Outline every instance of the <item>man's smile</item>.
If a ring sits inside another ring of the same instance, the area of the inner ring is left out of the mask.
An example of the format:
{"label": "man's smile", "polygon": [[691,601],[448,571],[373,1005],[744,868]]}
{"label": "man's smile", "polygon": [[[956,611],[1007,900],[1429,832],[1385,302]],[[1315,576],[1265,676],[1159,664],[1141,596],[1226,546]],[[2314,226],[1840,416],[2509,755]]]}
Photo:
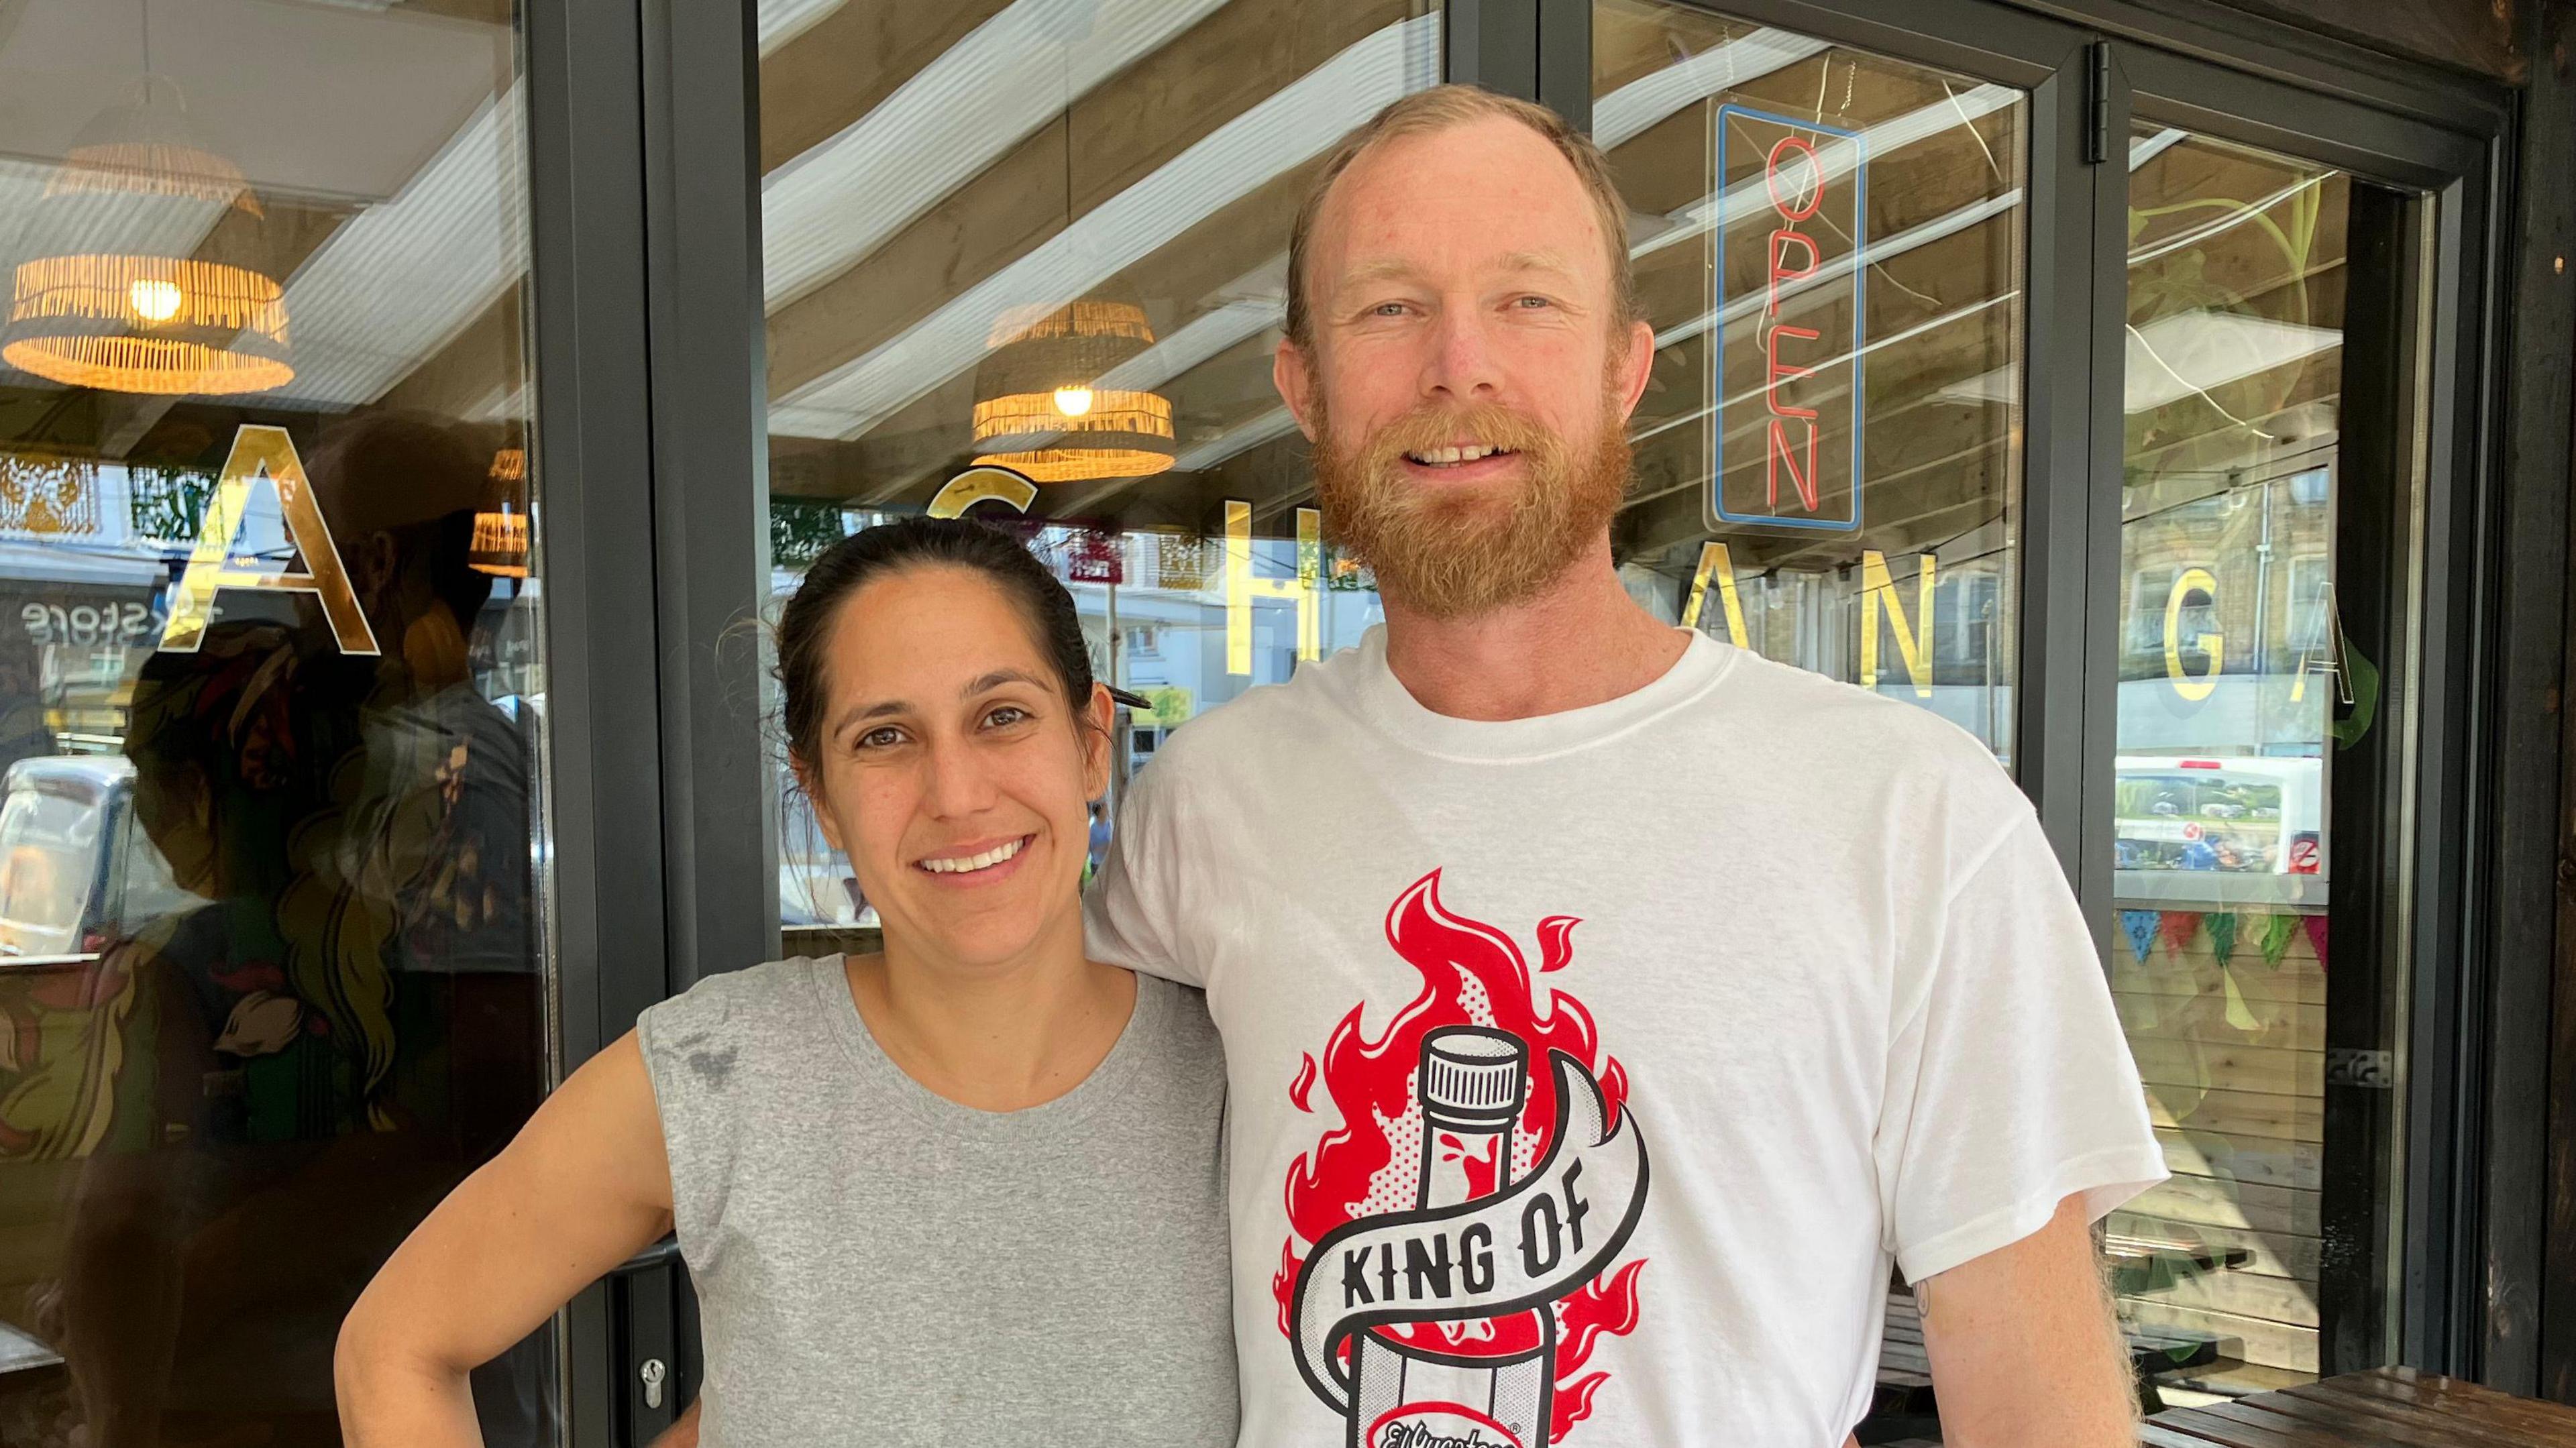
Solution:
{"label": "man's smile", "polygon": [[1491,456],[1509,457],[1516,455],[1513,450],[1496,445],[1472,441],[1411,451],[1404,454],[1407,460],[1423,466],[1453,466],[1478,461]]}
{"label": "man's smile", "polygon": [[1406,451],[1399,455],[1403,473],[1416,481],[1449,485],[1479,484],[1506,480],[1523,474],[1524,455],[1516,450],[1480,441],[1468,441]]}

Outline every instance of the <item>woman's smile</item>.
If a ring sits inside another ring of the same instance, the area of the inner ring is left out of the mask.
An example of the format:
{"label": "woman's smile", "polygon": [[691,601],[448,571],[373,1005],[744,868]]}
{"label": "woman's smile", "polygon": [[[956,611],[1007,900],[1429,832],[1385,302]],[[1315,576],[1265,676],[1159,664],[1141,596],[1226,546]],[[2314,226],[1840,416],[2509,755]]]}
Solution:
{"label": "woman's smile", "polygon": [[1036,835],[1032,833],[995,840],[968,841],[956,846],[943,847],[935,853],[913,861],[915,871],[932,877],[942,885],[961,888],[995,884],[1016,873]]}

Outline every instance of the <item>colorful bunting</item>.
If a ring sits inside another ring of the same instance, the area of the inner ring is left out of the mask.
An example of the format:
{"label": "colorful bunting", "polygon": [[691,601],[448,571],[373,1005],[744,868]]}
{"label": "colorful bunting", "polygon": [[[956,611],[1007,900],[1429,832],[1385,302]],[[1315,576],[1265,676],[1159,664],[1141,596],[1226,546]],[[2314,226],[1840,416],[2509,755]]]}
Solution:
{"label": "colorful bunting", "polygon": [[2320,971],[2324,971],[2327,965],[2328,943],[2328,917],[2322,913],[2303,916],[2304,925],[2314,951]]}
{"label": "colorful bunting", "polygon": [[2206,928],[2213,954],[2218,964],[2223,968],[2229,963],[2237,942],[2239,917],[2231,912],[2216,912],[2206,916]]}
{"label": "colorful bunting", "polygon": [[2156,936],[2158,923],[2157,913],[2151,910],[2131,909],[2120,911],[2121,925],[2136,961],[2143,963],[2152,948]]}
{"label": "colorful bunting", "polygon": [[2266,917],[2265,934],[2260,948],[2267,968],[2277,969],[2290,941],[2298,932],[2298,916],[2287,913],[2277,913]]}
{"label": "colorful bunting", "polygon": [[2178,954],[2186,949],[2200,929],[2201,918],[2198,913],[2186,911],[2166,911],[2161,914],[2160,926],[2162,935],[2169,951]]}

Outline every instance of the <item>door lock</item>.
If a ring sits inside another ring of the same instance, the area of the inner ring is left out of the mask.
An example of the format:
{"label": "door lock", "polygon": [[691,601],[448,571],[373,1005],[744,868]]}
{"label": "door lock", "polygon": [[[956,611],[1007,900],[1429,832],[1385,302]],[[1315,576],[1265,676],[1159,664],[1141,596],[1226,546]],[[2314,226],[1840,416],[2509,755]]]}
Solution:
{"label": "door lock", "polygon": [[645,1361],[640,1367],[639,1374],[643,1385],[645,1406],[649,1409],[658,1410],[664,1405],[664,1385],[667,1375],[667,1367],[661,1359],[653,1358]]}

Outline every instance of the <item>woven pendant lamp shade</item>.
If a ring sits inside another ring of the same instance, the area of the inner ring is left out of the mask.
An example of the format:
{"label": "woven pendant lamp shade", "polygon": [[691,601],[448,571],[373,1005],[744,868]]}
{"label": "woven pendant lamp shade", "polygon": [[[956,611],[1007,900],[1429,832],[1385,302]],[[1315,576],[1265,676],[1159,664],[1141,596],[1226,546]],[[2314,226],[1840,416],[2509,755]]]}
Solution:
{"label": "woven pendant lamp shade", "polygon": [[68,152],[30,213],[13,274],[8,318],[0,333],[0,360],[67,386],[150,394],[239,394],[271,390],[292,380],[283,287],[256,264],[266,216],[239,168],[193,141],[178,91],[166,81],[146,76],[135,99],[102,113]]}
{"label": "woven pendant lamp shade", "polygon": [[525,505],[526,455],[523,447],[509,446],[496,450],[488,475],[494,490],[483,508],[476,513],[468,560],[469,567],[492,576],[522,579],[530,575],[529,519]]}
{"label": "woven pendant lamp shade", "polygon": [[989,354],[978,369],[972,423],[977,465],[1005,466],[1040,484],[1147,476],[1171,468],[1175,451],[1172,411],[1167,398],[1149,390],[1098,385],[1119,366],[1148,350],[1155,340],[1141,308],[1127,302],[1084,300],[1034,316],[1006,316],[995,329]]}

